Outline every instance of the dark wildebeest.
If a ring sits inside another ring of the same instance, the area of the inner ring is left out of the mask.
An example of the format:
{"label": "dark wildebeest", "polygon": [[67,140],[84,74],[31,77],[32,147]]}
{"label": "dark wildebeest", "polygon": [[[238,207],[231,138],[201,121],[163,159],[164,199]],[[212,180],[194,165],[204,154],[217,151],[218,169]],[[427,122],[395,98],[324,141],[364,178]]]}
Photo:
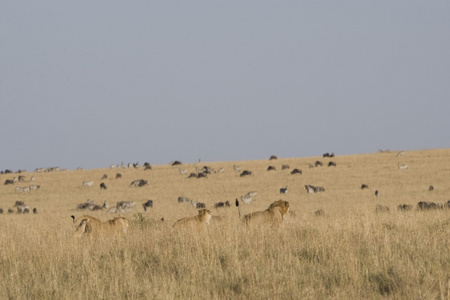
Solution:
{"label": "dark wildebeest", "polygon": [[14,181],[10,179],[6,179],[4,183],[4,185],[13,184],[14,184]]}
{"label": "dark wildebeest", "polygon": [[377,189],[375,192],[375,196],[378,197],[379,193],[379,191]]}
{"label": "dark wildebeest", "polygon": [[145,210],[146,212],[147,208],[152,208],[153,206],[153,200],[147,200],[146,202],[142,204],[144,209],[144,212]]}
{"label": "dark wildebeest", "polygon": [[285,164],[282,165],[282,170],[288,169],[291,167],[289,165]]}
{"label": "dark wildebeest", "polygon": [[324,159],[326,157],[331,157],[329,153],[324,153],[323,155]]}
{"label": "dark wildebeest", "polygon": [[403,205],[398,205],[397,210],[402,211],[409,211],[413,209],[413,206],[411,205],[405,204],[401,204]]}
{"label": "dark wildebeest", "polygon": [[422,202],[418,202],[417,209],[420,210],[431,210],[442,209],[443,207],[443,205],[438,203],[431,202],[427,202],[421,201]]}
{"label": "dark wildebeest", "polygon": [[146,180],[141,179],[139,180],[135,180],[131,182],[130,187],[141,187],[147,185],[148,185],[148,181]]}
{"label": "dark wildebeest", "polygon": [[105,189],[106,191],[107,188],[105,184],[105,183],[102,182],[100,185],[101,190],[102,189]]}
{"label": "dark wildebeest", "polygon": [[178,203],[191,202],[191,200],[186,197],[180,197],[182,196],[178,197]]}
{"label": "dark wildebeest", "polygon": [[12,209],[8,209],[8,214],[10,214],[14,212]]}
{"label": "dark wildebeest", "polygon": [[276,171],[276,167],[274,166],[269,166],[267,169],[267,171],[273,171],[271,170]]}
{"label": "dark wildebeest", "polygon": [[228,200],[225,202],[219,202],[214,205],[214,208],[229,207],[230,207],[230,204]]}
{"label": "dark wildebeest", "polygon": [[362,184],[361,187],[361,189],[368,189],[369,188],[368,185],[364,184]]}
{"label": "dark wildebeest", "polygon": [[33,213],[36,214],[37,212],[37,208],[33,208]]}
{"label": "dark wildebeest", "polygon": [[253,175],[253,173],[251,171],[245,170],[240,174],[240,177],[249,176],[249,175]]}
{"label": "dark wildebeest", "polygon": [[328,163],[328,167],[332,166],[336,167],[336,163],[331,161]]}
{"label": "dark wildebeest", "polygon": [[197,178],[197,173],[194,172],[190,173],[191,174],[187,177],[190,178]]}
{"label": "dark wildebeest", "polygon": [[104,174],[101,178],[101,180],[107,179],[108,175],[107,177],[107,174]]}
{"label": "dark wildebeest", "polygon": [[196,178],[207,178],[207,174],[205,173],[198,173]]}
{"label": "dark wildebeest", "polygon": [[389,208],[388,206],[378,205],[380,204],[376,205],[376,213],[389,212]]}
{"label": "dark wildebeest", "polygon": [[273,155],[271,155],[269,159],[270,160],[276,160],[277,158],[277,156]]}
{"label": "dark wildebeest", "polygon": [[171,166],[182,165],[182,162],[180,161],[172,161],[170,164]]}
{"label": "dark wildebeest", "polygon": [[288,191],[288,186],[284,187],[286,188],[280,188],[279,192],[281,193],[279,194],[286,194]]}
{"label": "dark wildebeest", "polygon": [[3,209],[1,207],[0,210],[0,214],[3,213]]}
{"label": "dark wildebeest", "polygon": [[196,208],[206,208],[206,207],[205,203],[199,202],[196,203]]}
{"label": "dark wildebeest", "polygon": [[144,166],[144,170],[152,170],[152,168],[150,164],[151,163],[145,162],[143,166]]}
{"label": "dark wildebeest", "polygon": [[296,168],[294,169],[290,172],[291,175],[298,174],[302,174],[302,170]]}
{"label": "dark wildebeest", "polygon": [[116,173],[116,177],[114,178],[118,179],[122,177],[121,173]]}
{"label": "dark wildebeest", "polygon": [[433,185],[430,185],[429,187],[429,191],[433,191],[434,189]]}
{"label": "dark wildebeest", "polygon": [[314,167],[323,166],[323,163],[320,161],[316,161],[314,165],[316,166]]}

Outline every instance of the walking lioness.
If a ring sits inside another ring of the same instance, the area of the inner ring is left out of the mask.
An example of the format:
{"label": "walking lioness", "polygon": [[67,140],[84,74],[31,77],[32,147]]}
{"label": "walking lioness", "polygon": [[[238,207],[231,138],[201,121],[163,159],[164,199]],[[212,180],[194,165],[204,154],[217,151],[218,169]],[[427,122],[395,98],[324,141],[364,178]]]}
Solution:
{"label": "walking lioness", "polygon": [[82,216],[77,219],[72,214],[73,223],[78,224],[74,233],[73,237],[92,236],[115,234],[126,233],[129,223],[127,219],[122,217],[117,217],[111,220],[103,222],[93,217],[86,215]]}
{"label": "walking lioness", "polygon": [[[289,202],[283,200],[279,200],[272,203],[266,210],[262,211],[253,212],[244,216],[242,221],[249,227],[263,227],[278,228],[286,216],[290,209]],[[239,202],[236,198],[236,205],[239,210],[239,216],[240,214]]]}

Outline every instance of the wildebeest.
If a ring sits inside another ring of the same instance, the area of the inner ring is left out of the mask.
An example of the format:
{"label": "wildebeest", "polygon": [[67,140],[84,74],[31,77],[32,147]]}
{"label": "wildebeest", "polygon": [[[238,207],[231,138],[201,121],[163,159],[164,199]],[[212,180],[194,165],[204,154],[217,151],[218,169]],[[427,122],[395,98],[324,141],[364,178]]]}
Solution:
{"label": "wildebeest", "polygon": [[191,202],[191,200],[186,197],[180,197],[182,196],[178,197],[178,203]]}
{"label": "wildebeest", "polygon": [[4,185],[13,184],[14,184],[14,181],[11,179],[6,179],[4,183]]}
{"label": "wildebeest", "polygon": [[14,212],[12,209],[8,209],[8,214],[10,214]]}
{"label": "wildebeest", "polygon": [[286,188],[280,188],[279,192],[281,193],[279,194],[286,194],[288,191],[288,186],[284,187]]}
{"label": "wildebeest", "polygon": [[102,206],[95,204],[95,202],[88,199],[86,203],[79,204],[77,207],[78,210],[99,210],[109,208],[105,200]]}
{"label": "wildebeest", "polygon": [[33,213],[36,214],[37,212],[37,208],[33,208]]}
{"label": "wildebeest", "polygon": [[240,174],[240,177],[249,176],[249,175],[253,175],[253,173],[251,171],[245,170]]}
{"label": "wildebeest", "polygon": [[282,168],[282,170],[288,169],[291,167],[289,165],[285,164],[283,164],[281,168]]}
{"label": "wildebeest", "polygon": [[331,160],[328,164],[328,167],[332,166],[336,167],[336,163],[332,161]]}
{"label": "wildebeest", "polygon": [[219,202],[215,204],[214,203],[214,208],[229,207],[230,207],[230,203],[228,200],[225,202]]}
{"label": "wildebeest", "polygon": [[106,191],[107,188],[105,184],[105,183],[102,182],[100,185],[100,189],[105,189]]}
{"label": "wildebeest", "polygon": [[182,165],[182,162],[180,161],[176,161],[178,160],[170,162],[170,165],[173,166]]}
{"label": "wildebeest", "polygon": [[323,155],[324,159],[326,157],[333,157],[336,155],[333,153],[329,154],[331,153],[326,153],[324,154]]}
{"label": "wildebeest", "polygon": [[3,212],[3,209],[1,207],[0,209],[0,214],[4,213]]}
{"label": "wildebeest", "polygon": [[123,177],[122,176],[121,173],[116,173],[116,177],[114,178],[118,179]]}
{"label": "wildebeest", "polygon": [[188,178],[197,178],[197,173],[193,172],[189,174]]}
{"label": "wildebeest", "polygon": [[272,170],[276,171],[276,167],[274,166],[269,166],[267,169],[267,171],[272,171]]}
{"label": "wildebeest", "polygon": [[439,203],[429,202],[420,201],[419,203],[418,201],[417,209],[420,210],[431,210],[442,209],[443,207],[443,205]]}
{"label": "wildebeest", "polygon": [[379,193],[379,191],[377,189],[375,192],[375,196],[378,197]]}
{"label": "wildebeest", "polygon": [[273,155],[271,155],[269,159],[270,160],[276,160],[277,158],[277,156]]}
{"label": "wildebeest", "polygon": [[152,208],[153,206],[153,200],[147,200],[146,202],[142,204],[144,209],[144,212],[145,210],[146,212],[147,208]]}
{"label": "wildebeest", "polygon": [[126,213],[133,208],[136,204],[136,202],[128,201],[119,201],[121,202],[117,202],[115,207],[110,208],[107,213]]}
{"label": "wildebeest", "polygon": [[147,180],[139,179],[140,180],[135,180],[131,182],[130,187],[141,187],[147,185],[148,185],[148,181]]}
{"label": "wildebeest", "polygon": [[144,166],[144,170],[152,170],[152,168],[150,164],[151,163],[145,162],[143,166]]}
{"label": "wildebeest", "polygon": [[293,169],[290,173],[291,175],[298,174],[302,174],[302,170],[297,168]]}
{"label": "wildebeest", "polygon": [[362,184],[361,187],[361,189],[368,189],[369,188],[368,185],[364,184]]}
{"label": "wildebeest", "polygon": [[320,161],[316,161],[314,165],[316,166],[314,167],[323,166],[323,163]]}
{"label": "wildebeest", "polygon": [[384,205],[377,204],[376,207],[375,211],[377,212],[375,213],[389,212],[389,207],[387,206],[382,206]]}
{"label": "wildebeest", "polygon": [[434,188],[431,184],[429,187],[429,191],[433,191],[434,189]]}
{"label": "wildebeest", "polygon": [[102,175],[101,180],[107,179],[107,174],[103,174],[103,177]]}
{"label": "wildebeest", "polygon": [[404,204],[400,204],[402,205],[398,205],[397,210],[402,211],[409,211],[413,209],[413,206],[412,205]]}
{"label": "wildebeest", "polygon": [[325,213],[323,209],[320,209],[318,210],[314,213],[316,216],[321,216],[325,215]]}

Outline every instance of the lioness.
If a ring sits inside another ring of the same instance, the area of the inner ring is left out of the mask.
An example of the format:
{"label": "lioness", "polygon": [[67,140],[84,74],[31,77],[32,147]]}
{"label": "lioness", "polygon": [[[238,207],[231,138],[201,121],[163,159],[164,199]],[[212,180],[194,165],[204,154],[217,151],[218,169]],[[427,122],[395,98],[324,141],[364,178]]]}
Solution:
{"label": "lioness", "polygon": [[81,221],[76,228],[73,237],[80,237],[84,235],[91,236],[97,236],[103,234],[111,234],[126,233],[129,223],[127,219],[122,217],[117,217],[111,220],[103,222],[93,217],[86,215],[82,216],[77,219],[72,215],[73,222],[76,224],[81,220]]}
{"label": "lioness", "polygon": [[198,227],[202,227],[208,224],[209,224],[210,220],[212,216],[211,211],[207,209],[201,209],[199,210],[198,211],[198,215],[190,217],[186,217],[179,220],[173,225],[176,228],[184,227],[189,227],[193,228]]}
{"label": "lioness", "polygon": [[[278,228],[286,216],[290,209],[289,202],[283,200],[279,200],[272,203],[266,210],[262,211],[253,212],[244,216],[243,221],[247,226],[252,227],[265,227]],[[238,200],[236,204],[239,210]]]}

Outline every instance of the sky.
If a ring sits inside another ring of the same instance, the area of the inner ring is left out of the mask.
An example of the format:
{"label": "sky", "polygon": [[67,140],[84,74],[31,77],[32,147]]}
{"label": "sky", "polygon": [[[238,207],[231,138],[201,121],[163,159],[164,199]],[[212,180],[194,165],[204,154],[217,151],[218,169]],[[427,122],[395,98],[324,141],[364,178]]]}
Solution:
{"label": "sky", "polygon": [[105,168],[112,164],[143,162],[161,165],[177,159],[185,163],[267,159],[272,155],[284,158],[319,156],[326,152],[344,155],[376,152],[380,150],[417,150],[449,147],[450,77],[450,1],[420,1],[410,0],[388,1],[255,1],[18,1],[3,0],[0,5],[0,169],[23,170],[57,166],[64,169],[86,168]]}

